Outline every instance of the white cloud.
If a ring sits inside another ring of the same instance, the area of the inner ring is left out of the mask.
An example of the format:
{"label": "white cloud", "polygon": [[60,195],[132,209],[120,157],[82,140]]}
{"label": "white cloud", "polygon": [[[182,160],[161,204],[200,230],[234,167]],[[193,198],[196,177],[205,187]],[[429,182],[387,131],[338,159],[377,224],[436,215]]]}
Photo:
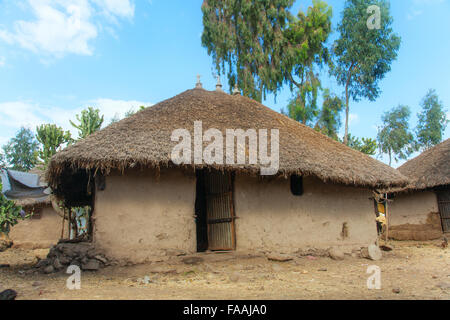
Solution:
{"label": "white cloud", "polygon": [[357,124],[359,121],[359,116],[356,114],[354,114],[350,113],[349,116],[349,124]]}
{"label": "white cloud", "polygon": [[425,8],[432,5],[438,5],[443,3],[447,0],[412,0],[412,3],[408,13],[407,11],[407,20],[412,20],[417,17],[423,14]]}
{"label": "white cloud", "polygon": [[5,65],[5,61],[6,61],[5,57],[0,57],[0,67],[4,67]]}
{"label": "white cloud", "polygon": [[109,124],[110,121],[115,117],[123,118],[126,112],[131,110],[137,111],[140,106],[144,106],[148,107],[153,105],[152,103],[133,100],[116,100],[104,98],[100,98],[89,102],[86,106],[91,106],[99,109],[105,117],[105,124]]}
{"label": "white cloud", "polygon": [[105,15],[116,23],[118,18],[134,18],[134,4],[129,0],[28,0],[27,8],[34,16],[34,20],[17,20],[10,29],[0,29],[0,40],[12,45],[17,45],[36,53],[57,57],[61,57],[67,54],[92,55],[93,51],[91,43],[98,35],[104,21],[100,16]]}
{"label": "white cloud", "polygon": [[27,101],[22,101],[6,102],[0,103],[0,145],[2,145],[11,138],[6,136],[5,132],[18,131],[22,126],[33,130],[34,132],[38,125],[46,123],[54,123],[66,130],[70,131],[75,138],[77,135],[77,130],[71,126],[69,120],[74,121],[76,116],[85,108],[91,106],[100,110],[100,114],[104,115],[104,121],[103,126],[107,126],[113,117],[117,116],[122,119],[125,113],[131,109],[138,110],[139,105],[149,106],[153,105],[152,103],[133,100],[128,101],[124,100],[115,100],[102,98],[89,101],[81,107],[72,109],[64,109],[56,107],[43,107],[35,103]]}

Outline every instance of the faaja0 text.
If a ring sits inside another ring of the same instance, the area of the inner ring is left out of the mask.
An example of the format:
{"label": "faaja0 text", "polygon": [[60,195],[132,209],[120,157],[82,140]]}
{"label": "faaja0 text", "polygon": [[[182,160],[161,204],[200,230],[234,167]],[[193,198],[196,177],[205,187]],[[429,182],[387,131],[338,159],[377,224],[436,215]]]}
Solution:
{"label": "faaja0 text", "polygon": [[206,315],[212,318],[219,314],[237,315],[241,315],[250,317],[256,315],[266,315],[267,309],[265,305],[229,305],[225,308],[206,306],[195,306],[192,304],[188,307],[184,307],[183,314],[186,315]]}

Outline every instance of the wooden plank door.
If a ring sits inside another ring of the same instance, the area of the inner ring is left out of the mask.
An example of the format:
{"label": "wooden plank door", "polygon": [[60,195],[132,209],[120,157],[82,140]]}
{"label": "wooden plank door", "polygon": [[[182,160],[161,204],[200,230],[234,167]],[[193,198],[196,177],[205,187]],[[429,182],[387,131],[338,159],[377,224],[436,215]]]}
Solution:
{"label": "wooden plank door", "polygon": [[207,222],[208,244],[208,249],[217,251],[222,250],[226,251],[235,249],[235,228],[234,221],[235,217],[234,213],[233,196],[233,183],[231,173],[224,173],[217,171],[213,171],[209,172],[205,172],[205,182],[206,204]]}
{"label": "wooden plank door", "polygon": [[446,189],[448,190],[437,191],[438,204],[441,217],[442,226],[444,232],[450,232],[450,189]]}

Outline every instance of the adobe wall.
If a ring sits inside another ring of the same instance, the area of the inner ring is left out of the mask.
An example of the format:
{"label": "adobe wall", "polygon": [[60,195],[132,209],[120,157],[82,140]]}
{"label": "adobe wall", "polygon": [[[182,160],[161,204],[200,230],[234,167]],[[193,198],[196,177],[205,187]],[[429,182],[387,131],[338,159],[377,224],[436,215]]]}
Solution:
{"label": "adobe wall", "polygon": [[121,262],[140,263],[150,261],[167,255],[178,250],[193,254],[196,250],[196,228],[194,214],[195,209],[196,181],[195,176],[187,176],[180,170],[161,170],[159,178],[155,171],[148,170],[144,171],[136,170],[131,170],[122,175],[118,173],[114,173],[106,177],[105,191],[97,190],[94,214],[94,241],[97,247],[108,256]]}
{"label": "adobe wall", "polygon": [[431,191],[418,191],[411,193],[397,194],[393,201],[388,203],[389,227],[389,237],[396,240],[416,240],[420,241],[437,239],[442,236],[442,229],[436,194]]}
{"label": "adobe wall", "polygon": [[295,197],[290,191],[290,179],[280,179],[268,182],[262,182],[255,178],[238,175],[235,180],[235,201],[237,220],[236,219],[237,250],[248,250],[271,251],[286,253],[302,252],[308,249],[327,249],[333,246],[341,246],[345,252],[372,244],[376,241],[377,235],[373,200],[368,199],[373,195],[369,190],[324,183],[317,178],[309,177],[304,178],[304,195]]}
{"label": "adobe wall", "polygon": [[[8,237],[14,242],[13,248],[34,249],[49,248],[54,245],[60,240],[62,228],[62,219],[54,210],[51,206],[43,208],[39,218],[33,218],[24,220],[20,220],[18,224],[12,227]],[[67,230],[67,225],[65,229]]]}

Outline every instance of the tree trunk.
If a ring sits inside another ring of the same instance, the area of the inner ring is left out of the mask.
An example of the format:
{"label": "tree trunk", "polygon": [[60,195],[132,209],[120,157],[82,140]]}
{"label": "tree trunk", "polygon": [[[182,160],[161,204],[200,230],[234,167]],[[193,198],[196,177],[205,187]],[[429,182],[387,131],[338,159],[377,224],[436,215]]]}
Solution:
{"label": "tree trunk", "polygon": [[348,91],[352,75],[352,72],[355,65],[353,62],[349,69],[348,76],[346,83],[345,89],[346,99],[346,114],[345,129],[344,144],[347,145],[348,145],[348,141],[349,121],[349,93]]}
{"label": "tree trunk", "polygon": [[348,139],[349,115],[349,100],[348,87],[348,83],[346,86],[346,112],[345,129],[344,144],[347,145],[348,145]]}

